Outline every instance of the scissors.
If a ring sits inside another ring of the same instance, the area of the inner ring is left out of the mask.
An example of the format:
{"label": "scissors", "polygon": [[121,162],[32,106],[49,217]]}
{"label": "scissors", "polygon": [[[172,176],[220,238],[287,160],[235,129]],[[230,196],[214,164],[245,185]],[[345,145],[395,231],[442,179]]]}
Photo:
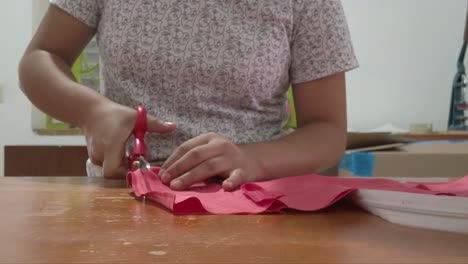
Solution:
{"label": "scissors", "polygon": [[[136,106],[137,116],[135,124],[133,131],[134,141],[133,148],[126,146],[126,151],[125,157],[128,163],[127,167],[129,171],[135,171],[139,169],[141,170],[143,174],[150,172],[151,167],[150,163],[146,160],[145,156],[146,152],[146,147],[144,139],[145,135],[147,131],[147,112],[145,107],[141,106],[137,107]],[[93,164],[89,158],[86,163],[86,164],[87,175],[93,177],[101,177],[103,173],[103,167]],[[131,186],[130,182],[127,177],[127,183]]]}
{"label": "scissors", "polygon": [[128,166],[129,170],[134,171],[140,169],[144,174],[150,171],[151,167],[150,163],[145,159],[146,151],[146,147],[144,138],[147,131],[147,113],[146,108],[142,106],[136,107],[137,115],[135,125],[133,131],[134,141],[133,148],[130,152],[127,148],[127,152]]}
{"label": "scissors", "polygon": [[[126,154],[128,162],[128,167],[130,171],[135,171],[140,169],[143,175],[151,171],[151,166],[149,162],[145,159],[146,151],[146,147],[144,139],[145,135],[147,131],[147,113],[146,108],[142,106],[136,107],[137,115],[135,125],[133,131],[134,142],[133,147],[131,151],[127,148]],[[127,184],[130,188],[131,184],[131,178],[127,178]],[[143,196],[141,201],[146,202],[146,196]]]}

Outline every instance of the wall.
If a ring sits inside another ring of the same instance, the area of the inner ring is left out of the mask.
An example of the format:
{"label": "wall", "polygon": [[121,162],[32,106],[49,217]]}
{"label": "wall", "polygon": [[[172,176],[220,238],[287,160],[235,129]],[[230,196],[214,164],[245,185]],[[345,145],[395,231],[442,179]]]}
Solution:
{"label": "wall", "polygon": [[48,145],[52,144],[73,145],[85,145],[84,138],[75,136],[61,137],[37,136],[31,130],[31,106],[29,102],[19,89],[17,83],[17,65],[27,44],[31,37],[32,31],[32,1],[26,0],[19,1],[0,1],[0,83],[3,88],[3,94],[4,100],[0,105],[0,175],[4,175],[3,158],[3,145]]}
{"label": "wall", "polygon": [[[348,75],[349,126],[355,129],[367,129],[389,122],[404,128],[413,122],[429,122],[434,124],[437,129],[444,129],[447,123],[451,84],[455,71],[455,64],[461,43],[467,0],[342,0],[346,11],[355,47],[361,67]],[[3,87],[4,102],[0,104],[0,161],[3,161],[3,144],[40,145],[56,144],[77,145],[85,143],[82,137],[53,137],[37,136],[31,132],[31,106],[17,86],[17,65],[21,55],[31,36],[32,30],[32,1],[23,0],[19,1],[0,1],[0,83]],[[0,175],[3,175],[3,162],[0,162]]]}
{"label": "wall", "polygon": [[448,117],[452,82],[456,69],[456,62],[462,42],[467,6],[467,0],[342,0],[347,16],[356,50],[361,67],[348,75],[348,97],[349,127],[356,129],[369,129],[389,122],[406,129],[410,123],[417,122],[433,123],[436,129],[441,130],[446,129]]}

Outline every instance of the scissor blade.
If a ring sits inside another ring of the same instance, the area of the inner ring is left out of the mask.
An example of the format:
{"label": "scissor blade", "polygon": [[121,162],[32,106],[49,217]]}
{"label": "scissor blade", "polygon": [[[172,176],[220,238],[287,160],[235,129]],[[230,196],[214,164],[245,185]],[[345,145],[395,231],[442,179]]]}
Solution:
{"label": "scissor blade", "polygon": [[150,164],[144,157],[140,156],[139,158],[138,156],[138,159],[140,163],[140,168],[142,171],[142,172],[146,173],[150,171],[151,170],[151,166]]}

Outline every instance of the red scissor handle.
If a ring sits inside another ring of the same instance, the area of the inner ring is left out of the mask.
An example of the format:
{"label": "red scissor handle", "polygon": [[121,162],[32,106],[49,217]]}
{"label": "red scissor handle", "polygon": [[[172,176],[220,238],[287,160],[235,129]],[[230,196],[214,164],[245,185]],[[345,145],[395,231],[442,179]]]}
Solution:
{"label": "red scissor handle", "polygon": [[144,138],[147,131],[147,113],[146,108],[142,106],[138,106],[136,109],[137,112],[137,116],[135,126],[133,131],[134,137],[134,147],[133,151],[135,156],[145,156],[145,151],[146,153]]}
{"label": "red scissor handle", "polygon": [[145,135],[147,131],[147,113],[146,108],[142,106],[136,107],[137,115],[135,124],[133,132],[134,140],[133,149],[132,153],[130,153],[128,161],[128,166],[130,170],[137,169],[134,166],[134,162],[140,157],[145,157],[146,151],[146,147],[144,139]]}

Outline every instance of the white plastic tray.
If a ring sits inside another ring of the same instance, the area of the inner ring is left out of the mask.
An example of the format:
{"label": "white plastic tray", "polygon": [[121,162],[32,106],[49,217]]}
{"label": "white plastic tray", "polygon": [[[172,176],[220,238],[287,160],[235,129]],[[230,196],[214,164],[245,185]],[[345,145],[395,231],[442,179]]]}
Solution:
{"label": "white plastic tray", "polygon": [[373,214],[393,223],[419,228],[438,230],[468,234],[468,198],[464,197],[445,196],[409,193],[390,191],[368,190],[358,190],[349,195],[349,198],[359,206]]}

